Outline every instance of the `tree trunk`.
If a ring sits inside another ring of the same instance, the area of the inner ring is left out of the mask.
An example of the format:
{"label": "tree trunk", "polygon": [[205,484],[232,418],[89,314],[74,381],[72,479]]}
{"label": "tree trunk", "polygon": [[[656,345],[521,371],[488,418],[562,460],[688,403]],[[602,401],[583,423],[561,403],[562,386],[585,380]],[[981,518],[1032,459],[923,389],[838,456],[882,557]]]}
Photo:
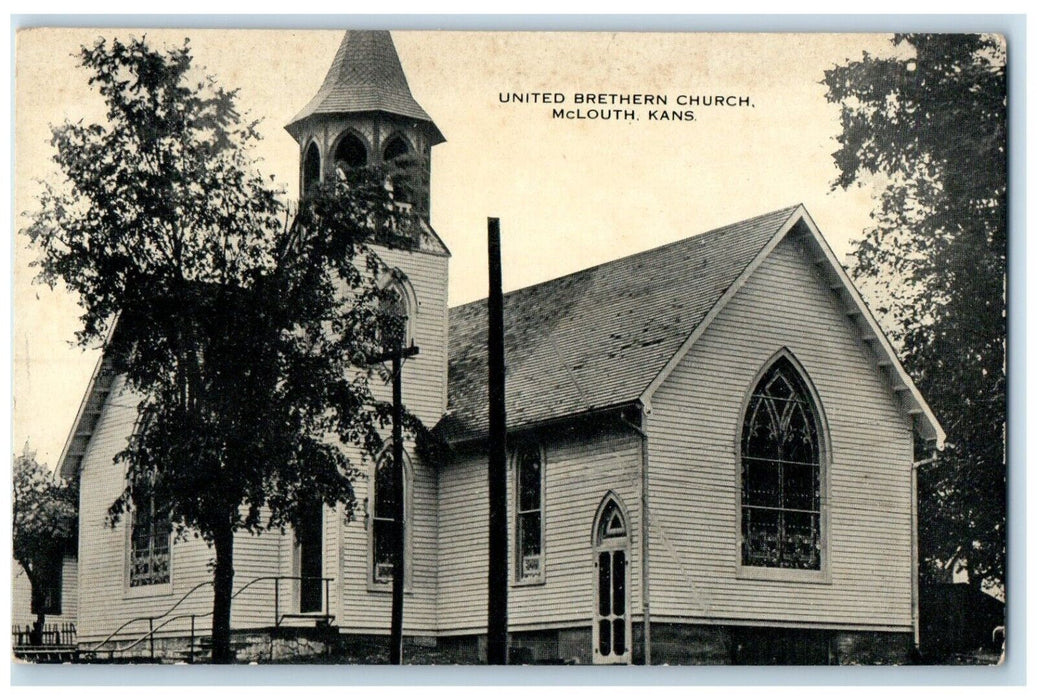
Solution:
{"label": "tree trunk", "polygon": [[23,569],[26,573],[30,583],[31,597],[31,610],[36,616],[34,623],[30,632],[29,643],[33,646],[41,646],[43,642],[43,633],[45,622],[45,603],[44,582],[40,576],[30,574],[30,571],[39,571],[34,568],[26,567],[23,563]]}
{"label": "tree trunk", "polygon": [[234,661],[230,643],[231,599],[233,592],[233,530],[229,517],[214,535],[214,544],[216,557],[214,577],[214,592],[212,622],[212,663],[228,664]]}

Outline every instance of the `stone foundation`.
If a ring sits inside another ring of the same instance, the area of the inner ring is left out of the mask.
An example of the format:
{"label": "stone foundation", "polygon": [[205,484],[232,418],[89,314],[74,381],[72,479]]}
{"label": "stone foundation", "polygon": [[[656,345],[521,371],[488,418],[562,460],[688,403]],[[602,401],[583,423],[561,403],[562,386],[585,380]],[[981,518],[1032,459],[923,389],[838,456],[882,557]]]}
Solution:
{"label": "stone foundation", "polygon": [[724,664],[747,665],[861,665],[880,664],[893,665],[910,663],[911,633],[867,632],[763,627],[688,625],[654,623],[652,627],[652,664],[689,665],[720,665]]}
{"label": "stone foundation", "polygon": [[[832,665],[909,664],[912,640],[910,633],[862,632],[784,628],[656,623],[652,625],[652,665]],[[284,627],[234,632],[231,642],[240,663],[293,663],[388,664],[388,635],[341,634],[334,628]],[[592,664],[592,632],[590,626],[569,629],[514,632],[509,637],[509,663],[513,665]],[[404,637],[404,662],[408,664],[485,664],[486,654],[486,635]],[[154,660],[165,663],[187,662],[189,642],[188,638],[156,638]],[[632,624],[632,663],[644,664],[644,637],[642,624]],[[151,658],[147,641],[141,645],[136,660],[145,662]],[[96,660],[106,660],[102,653]]]}

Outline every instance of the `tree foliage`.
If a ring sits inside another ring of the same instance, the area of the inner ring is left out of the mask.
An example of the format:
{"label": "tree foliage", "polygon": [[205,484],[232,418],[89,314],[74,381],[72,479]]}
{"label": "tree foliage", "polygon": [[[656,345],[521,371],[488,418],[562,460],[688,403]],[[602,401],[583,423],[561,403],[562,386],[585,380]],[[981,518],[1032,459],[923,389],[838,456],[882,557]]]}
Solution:
{"label": "tree foliage", "polygon": [[35,452],[27,448],[13,459],[13,557],[20,564],[30,583],[32,611],[37,615],[34,633],[35,643],[39,643],[45,619],[46,600],[53,577],[59,576],[64,554],[76,543],[78,518],[78,485],[75,479],[69,481],[56,477],[48,467],[37,462]]}
{"label": "tree foliage", "polygon": [[[352,515],[356,468],[345,447],[365,457],[377,454],[390,410],[371,393],[375,373],[365,360],[380,351],[381,338],[402,322],[386,312],[386,270],[371,245],[412,245],[417,225],[393,199],[384,173],[370,167],[307,194],[290,226],[275,187],[258,172],[248,150],[258,138],[256,126],[237,113],[235,93],[222,90],[210,76],[193,83],[189,45],[160,53],[141,40],[98,42],[79,55],[108,106],[106,124],[66,123],[53,129],[54,158],[67,178],[66,184],[46,187],[27,233],[38,250],[39,279],[52,285],[60,282],[77,295],[83,309],[80,343],[96,343],[119,318],[105,351],[140,400],[135,432],[117,459],[127,470],[127,489],[108,511],[112,521],[152,498],[182,533],[197,533],[215,548],[214,659],[228,661],[234,531],[282,528],[298,519],[306,505],[319,500]],[[422,432],[419,421],[408,416],[411,432]]]}
{"label": "tree foliage", "polygon": [[874,226],[856,243],[854,272],[874,301],[910,372],[945,428],[948,448],[933,463],[923,466],[919,475],[921,553],[931,573],[941,567],[966,566],[971,583],[1004,585],[1006,496],[1005,453],[1006,384],[1005,379],[1005,282],[1007,242],[1006,53],[1001,37],[985,35],[894,35],[894,55],[885,59],[869,55],[825,72],[828,100],[840,104],[842,130],[834,157],[840,174],[834,185],[845,188],[877,174],[887,183],[873,214]]}

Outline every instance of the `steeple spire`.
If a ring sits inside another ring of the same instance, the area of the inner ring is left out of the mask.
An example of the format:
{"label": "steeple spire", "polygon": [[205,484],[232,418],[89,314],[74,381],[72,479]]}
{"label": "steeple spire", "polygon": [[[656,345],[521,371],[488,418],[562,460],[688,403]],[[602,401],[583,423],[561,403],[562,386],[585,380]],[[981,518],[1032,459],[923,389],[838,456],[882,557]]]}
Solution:
{"label": "steeple spire", "polygon": [[429,128],[430,146],[445,140],[431,118],[417,102],[411,93],[389,31],[347,30],[321,87],[315,96],[285,127],[296,139],[305,130],[304,123],[316,115],[339,115],[369,112],[381,112],[425,122]]}

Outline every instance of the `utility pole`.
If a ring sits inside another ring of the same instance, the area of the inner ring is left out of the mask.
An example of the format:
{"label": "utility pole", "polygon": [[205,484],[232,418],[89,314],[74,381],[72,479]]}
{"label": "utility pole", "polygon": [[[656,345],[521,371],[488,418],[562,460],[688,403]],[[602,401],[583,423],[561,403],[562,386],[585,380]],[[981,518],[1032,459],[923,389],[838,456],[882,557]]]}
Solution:
{"label": "utility pole", "polygon": [[417,355],[419,351],[416,346],[402,347],[402,343],[396,342],[392,350],[370,360],[374,362],[380,362],[390,358],[392,363],[392,388],[393,396],[392,419],[392,441],[393,499],[394,503],[393,522],[393,569],[391,605],[389,664],[401,665],[403,661],[403,614],[405,571],[404,477],[403,468],[402,421],[403,417],[402,394],[402,359]]}
{"label": "utility pole", "polygon": [[501,271],[499,218],[488,218],[489,289],[488,304],[488,359],[489,431],[488,495],[489,505],[488,561],[487,664],[507,665],[508,625],[508,582],[507,539],[505,370],[502,279]]}

